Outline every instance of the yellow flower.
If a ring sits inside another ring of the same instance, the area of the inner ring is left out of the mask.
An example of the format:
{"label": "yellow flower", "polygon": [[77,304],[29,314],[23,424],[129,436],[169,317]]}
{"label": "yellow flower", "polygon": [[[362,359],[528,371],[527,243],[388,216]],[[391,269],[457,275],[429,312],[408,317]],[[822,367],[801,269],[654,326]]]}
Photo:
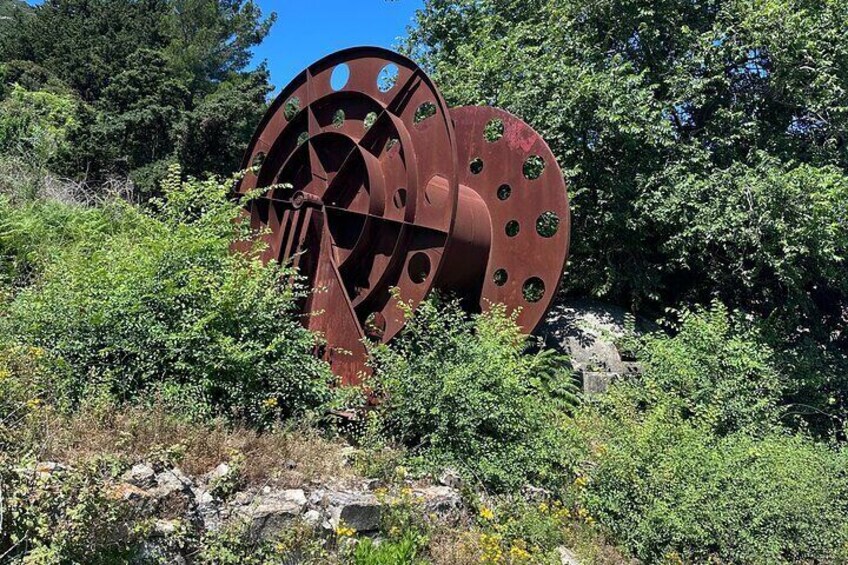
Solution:
{"label": "yellow flower", "polygon": [[540,503],[538,507],[539,511],[543,513],[547,513],[549,510],[549,506],[547,503],[543,502],[541,503]]}
{"label": "yellow flower", "polygon": [[588,479],[587,478],[582,476],[577,476],[579,477],[575,478],[574,483],[573,483],[576,487],[581,488],[585,487],[588,483]]}
{"label": "yellow flower", "polygon": [[354,529],[340,524],[335,530],[336,534],[340,537],[353,537],[356,533]]}
{"label": "yellow flower", "polygon": [[267,409],[272,409],[277,407],[278,405],[278,400],[276,397],[272,397],[263,401],[263,407]]}
{"label": "yellow flower", "polygon": [[517,540],[511,547],[509,553],[511,558],[515,561],[526,561],[530,559],[530,554]]}
{"label": "yellow flower", "polygon": [[480,510],[480,515],[483,519],[488,520],[493,520],[494,518],[494,512],[489,508],[485,506],[483,506]]}

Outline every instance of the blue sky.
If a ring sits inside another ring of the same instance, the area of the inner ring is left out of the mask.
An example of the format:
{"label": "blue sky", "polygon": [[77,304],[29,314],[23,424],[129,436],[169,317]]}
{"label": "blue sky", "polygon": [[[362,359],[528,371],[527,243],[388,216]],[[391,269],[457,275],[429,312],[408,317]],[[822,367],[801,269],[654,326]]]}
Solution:
{"label": "blue sky", "polygon": [[[398,39],[405,35],[406,27],[412,22],[415,11],[423,6],[423,0],[257,0],[265,13],[276,12],[278,16],[277,22],[263,44],[255,49],[255,63],[267,60],[271,73],[271,80],[278,91],[308,65],[326,55],[342,48],[360,45],[371,45],[391,48],[398,43]],[[31,4],[39,4],[41,0],[26,0]]]}
{"label": "blue sky", "polygon": [[423,0],[258,0],[264,12],[275,11],[278,15],[278,19],[268,38],[255,51],[256,61],[267,60],[271,73],[272,80],[278,91],[308,65],[326,55],[343,48],[360,45],[371,45],[392,48],[405,33],[406,28],[413,20],[415,10],[423,6]]}

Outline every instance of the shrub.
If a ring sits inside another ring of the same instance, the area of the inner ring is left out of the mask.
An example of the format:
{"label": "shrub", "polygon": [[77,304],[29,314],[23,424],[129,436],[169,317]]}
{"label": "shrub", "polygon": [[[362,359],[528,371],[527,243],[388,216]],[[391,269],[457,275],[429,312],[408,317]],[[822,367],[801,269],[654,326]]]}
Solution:
{"label": "shrub", "polygon": [[718,438],[710,430],[683,420],[676,411],[662,406],[644,415],[613,417],[595,414],[582,422],[593,445],[592,464],[579,496],[586,509],[635,555],[649,563],[675,558],[684,562],[706,562],[711,559],[739,563],[840,562],[848,557],[848,479],[845,474],[846,454],[802,437],[772,433],[758,439],[739,431]]}
{"label": "shrub", "polygon": [[[21,291],[8,306],[6,324],[21,341],[40,346],[63,361],[69,374],[55,386],[73,404],[87,395],[105,393],[119,400],[144,400],[157,396],[196,416],[222,415],[260,422],[303,413],[331,400],[329,368],[312,354],[317,338],[300,325],[294,310],[303,293],[292,270],[274,265],[263,266],[255,253],[231,254],[238,205],[227,202],[227,187],[214,181],[180,183],[178,171],[173,171],[164,188],[166,199],[153,203],[150,213],[116,201],[99,211],[56,209],[77,220],[70,222],[80,229],[60,248],[31,245],[46,233],[44,215],[27,227],[17,215],[19,231],[10,247],[48,255],[35,284]],[[117,215],[121,229],[108,221]]]}
{"label": "shrub", "polygon": [[427,565],[426,561],[420,558],[421,546],[421,539],[413,532],[407,532],[397,540],[387,540],[378,544],[369,539],[362,539],[353,550],[352,565]]}
{"label": "shrub", "polygon": [[55,399],[51,389],[52,372],[55,368],[45,357],[44,351],[38,348],[29,347],[6,343],[0,351],[0,457],[4,454],[16,453],[20,447],[28,445],[46,414]]}
{"label": "shrub", "polygon": [[77,470],[67,469],[43,469],[30,460],[11,462],[0,454],[0,487],[3,493],[3,512],[6,519],[0,532],[0,555],[12,562],[17,562],[16,558],[32,564],[73,563],[109,564],[128,561],[133,554],[138,540],[132,531],[131,524],[134,518],[132,510],[110,491],[96,465]]}
{"label": "shrub", "polygon": [[14,86],[8,97],[0,102],[0,153],[8,153],[25,155],[40,163],[49,161],[69,151],[68,140],[69,133],[76,123],[76,102],[71,96],[42,91],[31,92],[19,86]]}
{"label": "shrub", "polygon": [[561,424],[566,411],[576,402],[574,381],[560,358],[547,352],[524,354],[529,342],[517,327],[514,316],[508,316],[503,307],[494,307],[487,313],[467,318],[455,302],[425,302],[414,315],[408,313],[409,324],[391,347],[376,350],[376,381],[385,397],[378,411],[384,433],[410,448],[413,459],[423,466],[450,464],[497,490],[528,483],[551,484],[558,480],[565,457]]}
{"label": "shrub", "polygon": [[639,558],[647,562],[721,562],[744,563],[842,562],[848,557],[848,476],[845,472],[848,451],[793,434],[779,426],[781,381],[769,348],[761,344],[759,335],[728,314],[718,303],[709,310],[684,312],[676,336],[652,335],[645,340],[642,352],[645,375],[639,380],[613,385],[607,396],[584,406],[574,421],[585,468],[570,490],[575,503]]}
{"label": "shrub", "polygon": [[775,367],[771,348],[765,344],[757,332],[737,316],[732,316],[723,305],[715,302],[710,309],[685,310],[681,313],[679,331],[672,338],[660,332],[647,337],[642,352],[644,376],[640,388],[656,401],[662,398],[678,403],[687,416],[721,434],[740,429],[752,431],[766,429],[776,424],[781,411],[779,405],[785,382]]}

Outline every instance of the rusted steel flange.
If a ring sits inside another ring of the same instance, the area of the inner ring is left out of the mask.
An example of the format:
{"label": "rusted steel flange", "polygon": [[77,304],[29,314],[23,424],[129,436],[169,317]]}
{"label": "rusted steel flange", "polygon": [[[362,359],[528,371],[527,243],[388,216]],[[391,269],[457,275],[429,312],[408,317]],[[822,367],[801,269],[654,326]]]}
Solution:
{"label": "rusted steel flange", "polygon": [[504,111],[488,107],[466,107],[449,110],[436,87],[418,66],[403,56],[384,49],[365,47],[340,51],[313,64],[284,89],[261,122],[247,152],[243,167],[251,170],[239,184],[239,193],[282,184],[249,204],[250,224],[267,239],[266,261],[293,261],[314,290],[305,304],[307,326],[325,336],[328,345],[325,356],[345,384],[358,383],[367,372],[365,339],[387,342],[403,328],[404,314],[390,291],[397,286],[401,299],[416,306],[434,289],[455,293],[470,310],[479,310],[493,302],[521,309],[518,320],[524,330],[531,333],[542,319],[556,293],[568,254],[570,218],[566,189],[559,165],[542,138],[521,120]]}

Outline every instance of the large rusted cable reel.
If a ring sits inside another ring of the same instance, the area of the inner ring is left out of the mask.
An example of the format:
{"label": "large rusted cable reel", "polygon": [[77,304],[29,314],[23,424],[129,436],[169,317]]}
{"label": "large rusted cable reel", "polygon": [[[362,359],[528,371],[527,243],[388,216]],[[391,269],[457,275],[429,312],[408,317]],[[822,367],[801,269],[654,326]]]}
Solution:
{"label": "large rusted cable reel", "polygon": [[245,156],[244,169],[251,169],[238,186],[239,193],[275,186],[247,204],[251,225],[267,240],[266,261],[293,262],[314,290],[304,304],[306,325],[325,336],[327,346],[323,354],[344,384],[355,384],[367,373],[365,340],[389,342],[404,326],[404,315],[391,291],[397,287],[401,301],[417,305],[436,289],[460,296],[469,310],[480,310],[495,302],[521,309],[517,320],[525,332],[532,332],[547,312],[559,286],[568,256],[570,221],[568,199],[562,173],[548,145],[530,126],[507,112],[491,107],[448,108],[435,85],[418,66],[403,56],[381,48],[361,47],[335,53],[308,67],[283,90],[261,122]]}

